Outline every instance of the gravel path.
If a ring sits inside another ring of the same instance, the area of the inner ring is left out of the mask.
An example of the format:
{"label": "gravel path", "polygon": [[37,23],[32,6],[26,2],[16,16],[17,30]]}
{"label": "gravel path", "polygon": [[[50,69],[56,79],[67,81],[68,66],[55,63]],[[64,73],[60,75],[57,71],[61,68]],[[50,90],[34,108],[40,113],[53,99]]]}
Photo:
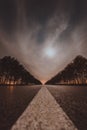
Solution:
{"label": "gravel path", "polygon": [[50,93],[46,87],[42,87],[38,93],[34,98],[33,100],[24,112],[20,117],[12,128],[11,130],[77,130],[77,129],[69,118],[62,109],[51,94]]}

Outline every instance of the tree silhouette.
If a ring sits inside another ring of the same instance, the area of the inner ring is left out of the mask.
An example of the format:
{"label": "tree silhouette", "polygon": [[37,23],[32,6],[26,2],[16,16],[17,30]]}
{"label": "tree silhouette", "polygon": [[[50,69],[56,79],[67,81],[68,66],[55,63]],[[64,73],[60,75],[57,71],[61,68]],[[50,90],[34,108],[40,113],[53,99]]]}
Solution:
{"label": "tree silhouette", "polygon": [[79,56],[76,57],[71,63],[66,66],[64,70],[59,73],[54,77],[52,79],[46,82],[48,83],[45,84],[74,84],[78,85],[83,84],[87,84],[87,59],[79,55]]}
{"label": "tree silhouette", "polygon": [[31,83],[36,84],[41,84],[41,82],[35,78],[21,65],[16,59],[9,56],[5,56],[4,58],[0,59],[0,84],[27,84]]}

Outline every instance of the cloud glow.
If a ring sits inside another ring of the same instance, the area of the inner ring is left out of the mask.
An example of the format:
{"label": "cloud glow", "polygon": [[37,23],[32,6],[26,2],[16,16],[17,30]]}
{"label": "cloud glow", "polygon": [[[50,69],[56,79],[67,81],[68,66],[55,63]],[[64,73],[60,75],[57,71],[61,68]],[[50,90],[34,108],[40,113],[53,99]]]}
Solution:
{"label": "cloud glow", "polygon": [[56,55],[56,49],[49,47],[48,47],[44,49],[44,54],[49,58],[54,58]]}
{"label": "cloud glow", "polygon": [[[73,4],[73,0],[70,1],[70,3],[64,2],[67,0],[60,1],[62,0],[60,0],[58,4],[54,1],[56,0],[50,1],[46,0],[46,1],[38,1],[37,6],[35,2],[36,1],[28,0],[30,1],[22,0],[15,0],[16,4],[12,4],[16,7],[14,11],[12,11],[8,8],[8,12],[6,7],[6,15],[2,13],[0,18],[0,57],[7,55],[10,55],[15,57],[26,67],[28,71],[32,73],[35,77],[44,82],[48,80],[64,68],[76,55],[81,54],[85,56],[87,56],[87,21],[85,18],[84,23],[77,20],[82,20],[82,17],[81,19],[77,19],[79,14],[77,10],[75,18],[74,17],[73,10],[74,12],[78,9],[75,10],[72,6]],[[11,18],[13,18],[13,22],[14,21],[10,27]],[[15,15],[10,16],[10,12],[15,13]],[[53,4],[54,2],[54,11],[52,11]],[[48,5],[47,7],[47,1],[48,2],[49,7]],[[3,12],[5,9],[3,6]],[[75,7],[79,6],[79,4],[76,6]],[[55,5],[57,5],[56,9]],[[77,22],[79,22],[78,24],[77,26]],[[66,9],[68,10],[63,10]],[[7,18],[7,23],[6,21]],[[10,29],[10,34],[9,32]]]}

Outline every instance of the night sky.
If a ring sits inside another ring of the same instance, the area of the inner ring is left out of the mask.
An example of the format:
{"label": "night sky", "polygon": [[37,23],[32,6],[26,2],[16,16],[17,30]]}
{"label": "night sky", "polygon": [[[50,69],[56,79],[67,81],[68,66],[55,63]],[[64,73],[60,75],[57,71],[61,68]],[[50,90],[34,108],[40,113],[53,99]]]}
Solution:
{"label": "night sky", "polygon": [[61,70],[74,58],[78,55],[82,55],[86,57],[87,57],[87,0],[0,0],[0,58],[9,55],[14,57],[18,59],[26,68],[28,70],[37,78],[41,80],[45,81],[49,79],[59,72]]}

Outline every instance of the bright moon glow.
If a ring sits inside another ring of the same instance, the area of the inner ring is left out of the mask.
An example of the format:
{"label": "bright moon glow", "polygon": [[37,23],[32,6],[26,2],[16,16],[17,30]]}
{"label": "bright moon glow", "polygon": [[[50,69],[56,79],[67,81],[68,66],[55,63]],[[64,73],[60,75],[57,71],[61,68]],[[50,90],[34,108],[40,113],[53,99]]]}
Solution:
{"label": "bright moon glow", "polygon": [[53,58],[56,54],[56,50],[53,48],[46,48],[44,53],[46,53],[44,54],[50,58]]}

